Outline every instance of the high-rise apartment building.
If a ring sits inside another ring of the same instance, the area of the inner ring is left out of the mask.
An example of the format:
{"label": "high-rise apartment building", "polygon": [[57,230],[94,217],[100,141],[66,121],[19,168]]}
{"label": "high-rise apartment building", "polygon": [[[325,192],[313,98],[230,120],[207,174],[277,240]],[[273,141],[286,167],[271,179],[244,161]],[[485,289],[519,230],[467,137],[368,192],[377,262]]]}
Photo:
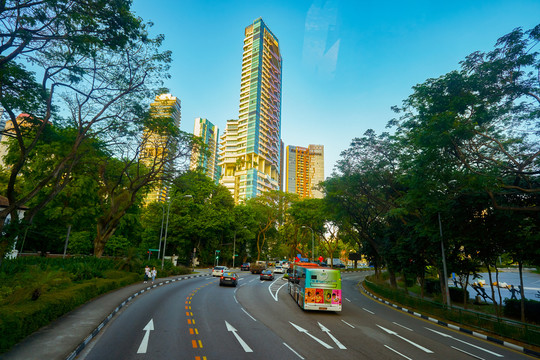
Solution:
{"label": "high-rise apartment building", "polygon": [[[169,137],[147,128],[143,133],[143,137],[141,153],[141,162],[150,167],[156,166],[160,167],[165,171],[170,171],[173,166],[173,161],[169,158],[167,153],[172,141]],[[161,94],[156,97],[154,102],[150,104],[150,115],[157,121],[167,121],[172,119],[174,126],[180,128],[181,114],[181,104],[180,100],[170,94]],[[169,184],[163,181],[159,181],[154,185],[152,189],[147,195],[145,199],[145,204],[158,201],[165,201],[167,197]]]}
{"label": "high-rise apartment building", "polygon": [[226,128],[221,140],[220,148],[221,152],[219,165],[223,168],[220,183],[229,188],[236,202],[255,197],[262,191],[280,189],[281,174],[281,97],[282,61],[278,40],[265,24],[261,17],[245,28],[241,79],[239,119],[227,121]]}
{"label": "high-rise apartment building", "polygon": [[287,146],[286,153],[286,184],[285,186],[286,192],[295,193],[304,198],[322,198],[323,194],[318,188],[318,184],[324,180],[324,145],[309,145],[309,148],[294,146]]}
{"label": "high-rise apartment building", "polygon": [[218,165],[218,153],[219,131],[218,127],[212,124],[211,122],[204,118],[196,118],[194,125],[194,135],[201,138],[202,142],[206,145],[206,149],[207,153],[202,152],[198,149],[194,149],[191,154],[190,169],[193,170],[202,169],[208,177],[212,179],[217,185],[221,174],[221,169]]}

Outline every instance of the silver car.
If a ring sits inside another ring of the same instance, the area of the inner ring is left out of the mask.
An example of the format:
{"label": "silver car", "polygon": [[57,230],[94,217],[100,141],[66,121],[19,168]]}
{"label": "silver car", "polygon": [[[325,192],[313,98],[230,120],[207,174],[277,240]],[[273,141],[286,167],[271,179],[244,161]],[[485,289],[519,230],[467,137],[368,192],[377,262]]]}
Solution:
{"label": "silver car", "polygon": [[228,267],[224,266],[215,266],[212,271],[212,276],[216,276],[220,277],[224,274],[223,273],[228,271],[229,270]]}

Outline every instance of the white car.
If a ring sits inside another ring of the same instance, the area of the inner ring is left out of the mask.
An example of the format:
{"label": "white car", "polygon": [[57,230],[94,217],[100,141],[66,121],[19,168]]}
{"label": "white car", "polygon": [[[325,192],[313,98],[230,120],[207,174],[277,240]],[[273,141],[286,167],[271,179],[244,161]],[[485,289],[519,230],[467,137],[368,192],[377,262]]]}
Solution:
{"label": "white car", "polygon": [[220,277],[222,276],[224,272],[228,272],[229,270],[229,268],[225,266],[215,266],[212,271],[212,276],[216,276]]}
{"label": "white car", "polygon": [[280,265],[276,265],[275,268],[274,273],[282,273],[283,275],[284,271],[284,268]]}

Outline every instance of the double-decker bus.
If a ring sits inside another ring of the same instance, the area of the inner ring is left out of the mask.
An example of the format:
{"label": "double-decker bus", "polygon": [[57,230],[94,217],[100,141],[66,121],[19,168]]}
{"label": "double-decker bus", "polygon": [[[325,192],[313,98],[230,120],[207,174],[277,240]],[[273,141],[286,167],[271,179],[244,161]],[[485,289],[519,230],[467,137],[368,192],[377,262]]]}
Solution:
{"label": "double-decker bus", "polygon": [[330,268],[322,267],[315,263],[308,263],[300,262],[294,264],[294,267],[288,271],[289,275],[288,290],[292,297],[302,309],[309,310],[334,311],[342,311],[341,272]]}

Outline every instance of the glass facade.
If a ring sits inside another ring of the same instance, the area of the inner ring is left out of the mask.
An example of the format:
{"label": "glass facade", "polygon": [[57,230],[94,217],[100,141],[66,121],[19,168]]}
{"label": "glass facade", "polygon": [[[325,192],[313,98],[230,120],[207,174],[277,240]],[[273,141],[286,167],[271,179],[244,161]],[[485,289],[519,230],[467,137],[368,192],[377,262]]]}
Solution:
{"label": "glass facade", "polygon": [[[157,166],[161,166],[162,159],[167,156],[167,148],[171,144],[169,138],[149,129],[144,129],[141,149],[141,162],[150,167]],[[181,104],[180,100],[170,94],[161,94],[156,97],[154,102],[150,104],[150,115],[159,122],[163,119],[171,119],[174,125],[179,129],[181,118]],[[144,201],[146,204],[157,201],[164,202],[168,194],[168,184],[159,180],[147,195]],[[170,170],[173,166],[172,159],[163,166],[164,171]]]}
{"label": "glass facade", "polygon": [[222,171],[221,183],[229,188],[234,197],[236,203],[256,196],[263,191],[280,189],[281,172],[281,75],[282,61],[278,40],[268,28],[260,17],[246,28],[243,49],[239,114],[238,120],[229,120],[224,134],[221,139],[221,147],[220,164]]}
{"label": "glass facade", "polygon": [[201,152],[197,149],[193,150],[191,155],[190,168],[191,170],[202,169],[208,177],[209,177],[217,184],[220,178],[221,173],[221,169],[218,165],[218,154],[219,132],[218,128],[205,118],[196,118],[194,125],[194,135],[201,138],[202,142],[207,146],[208,153]]}

